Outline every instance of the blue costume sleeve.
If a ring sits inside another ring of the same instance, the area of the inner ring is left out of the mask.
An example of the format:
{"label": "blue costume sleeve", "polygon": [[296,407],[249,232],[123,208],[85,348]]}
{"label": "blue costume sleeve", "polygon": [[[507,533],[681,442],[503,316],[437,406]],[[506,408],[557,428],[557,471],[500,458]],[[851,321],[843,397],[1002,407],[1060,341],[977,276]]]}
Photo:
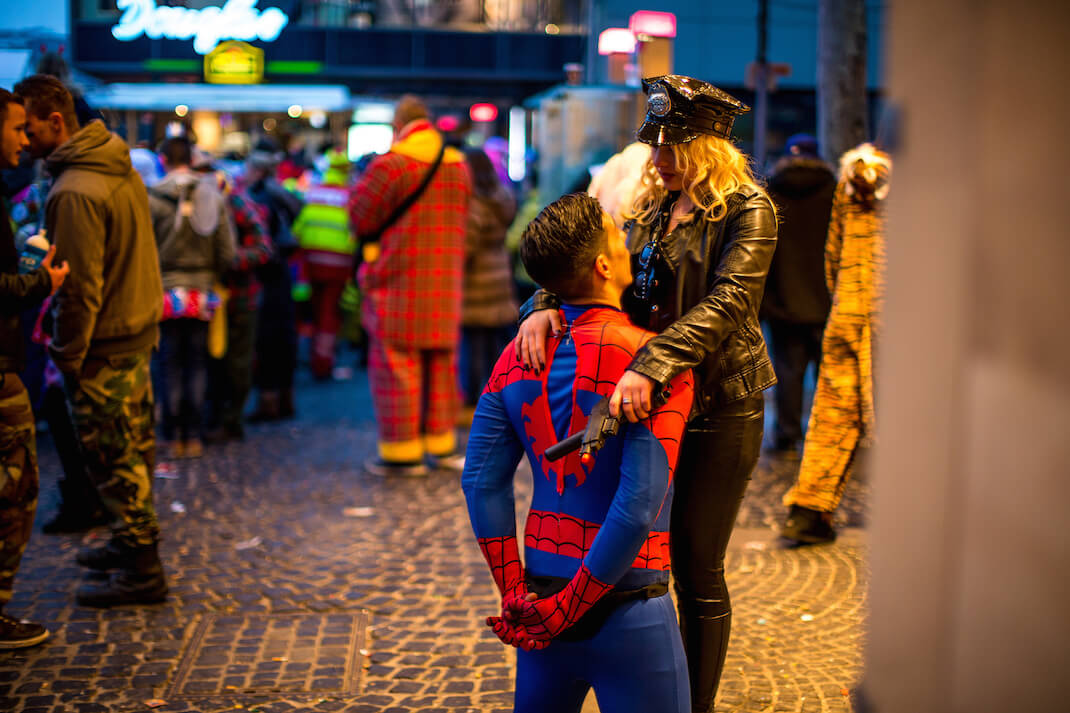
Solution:
{"label": "blue costume sleeve", "polygon": [[513,481],[516,468],[525,451],[510,422],[500,393],[487,391],[480,398],[474,416],[467,447],[465,466],[461,481],[473,529],[477,538],[498,537],[516,534],[516,520]]}
{"label": "blue costume sleeve", "polygon": [[665,450],[659,441],[644,423],[633,424],[625,423],[618,437],[623,439],[620,481],[603,523],[584,560],[592,575],[602,582],[614,584],[628,571],[647,538],[667,495],[670,481],[670,470]]}

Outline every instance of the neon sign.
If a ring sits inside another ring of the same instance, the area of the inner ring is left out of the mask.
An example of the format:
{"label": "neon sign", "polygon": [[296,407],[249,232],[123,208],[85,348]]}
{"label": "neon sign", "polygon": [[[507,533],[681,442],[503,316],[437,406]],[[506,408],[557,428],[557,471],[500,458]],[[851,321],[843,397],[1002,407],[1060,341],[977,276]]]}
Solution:
{"label": "neon sign", "polygon": [[155,0],[117,0],[117,8],[123,12],[119,21],[111,30],[114,37],[121,41],[131,41],[143,35],[152,39],[164,38],[182,40],[193,38],[194,50],[200,54],[208,54],[223,39],[274,41],[289,22],[288,16],[278,8],[272,7],[260,11],[256,6],[259,0],[229,0],[221,7],[206,7],[200,10],[182,7],[158,7]]}

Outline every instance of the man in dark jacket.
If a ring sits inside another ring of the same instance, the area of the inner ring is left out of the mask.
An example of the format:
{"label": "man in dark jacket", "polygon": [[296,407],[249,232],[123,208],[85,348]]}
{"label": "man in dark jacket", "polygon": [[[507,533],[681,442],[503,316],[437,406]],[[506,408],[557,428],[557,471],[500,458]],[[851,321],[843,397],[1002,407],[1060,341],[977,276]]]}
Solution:
{"label": "man in dark jacket", "polygon": [[[62,284],[69,270],[65,263],[55,268],[51,266],[55,248],[50,249],[39,268],[28,274],[19,274],[19,261],[5,201],[0,200],[0,649],[22,648],[40,643],[48,637],[48,631],[38,624],[22,622],[3,613],[3,607],[12,599],[13,580],[30,535],[37,503],[38,479],[35,438],[35,421],[27,391],[18,374],[25,367],[24,338],[20,315],[22,311],[42,301]],[[20,152],[29,144],[25,134],[26,112],[20,101],[8,91],[0,89],[0,169],[18,166]]]}
{"label": "man in dark jacket", "polygon": [[14,89],[27,105],[27,135],[33,155],[44,158],[54,181],[45,206],[45,224],[59,255],[71,262],[72,276],[55,297],[51,358],[64,376],[72,414],[90,477],[117,525],[107,545],[81,551],[77,562],[97,571],[118,570],[105,580],[88,579],[77,591],[78,603],[93,606],[156,602],[164,600],[168,588],[157,550],[159,528],[151,495],[155,459],[154,402],[149,373],[150,354],[158,339],[158,325],[162,312],[162,282],[145,185],[130,163],[129,147],[98,120],[79,128],[70,92],[55,78],[36,74],[20,82]]}
{"label": "man in dark jacket", "polygon": [[786,148],[787,154],[777,163],[768,186],[769,194],[776,204],[780,215],[779,239],[768,277],[760,314],[769,327],[771,355],[778,381],[775,391],[776,408],[775,446],[778,451],[793,454],[802,438],[803,384],[808,364],[820,364],[823,328],[830,309],[830,300],[824,278],[824,250],[836,180],[832,169],[818,157],[817,139],[805,134],[797,134],[789,138]]}

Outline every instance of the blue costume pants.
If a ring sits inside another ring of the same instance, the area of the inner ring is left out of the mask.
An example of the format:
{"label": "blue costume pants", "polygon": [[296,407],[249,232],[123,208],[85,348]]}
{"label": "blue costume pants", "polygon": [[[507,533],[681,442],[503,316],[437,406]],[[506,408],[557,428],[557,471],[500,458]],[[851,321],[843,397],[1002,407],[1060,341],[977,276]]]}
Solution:
{"label": "blue costume pants", "polygon": [[595,637],[581,641],[556,640],[543,650],[527,652],[518,649],[514,713],[579,713],[588,691],[593,688],[601,710],[616,713],[690,713],[690,697],[686,660],[671,597],[665,596],[628,602],[615,609]]}

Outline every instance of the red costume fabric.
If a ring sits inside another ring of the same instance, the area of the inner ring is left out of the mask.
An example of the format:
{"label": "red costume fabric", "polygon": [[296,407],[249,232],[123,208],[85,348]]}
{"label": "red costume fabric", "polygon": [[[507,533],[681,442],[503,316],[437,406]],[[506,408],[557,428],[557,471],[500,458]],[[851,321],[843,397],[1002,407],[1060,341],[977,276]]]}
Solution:
{"label": "red costume fabric", "polygon": [[[692,397],[691,373],[686,371],[671,383],[669,400],[642,424],[622,424],[620,435],[607,442],[592,465],[584,465],[575,451],[556,461],[547,461],[544,450],[566,436],[583,429],[594,403],[611,393],[636,351],[653,335],[630,324],[623,312],[603,307],[564,306],[564,314],[570,326],[564,337],[549,343],[546,368],[538,374],[522,366],[511,346],[504,351],[477,407],[463,480],[475,533],[503,598],[503,618],[489,621],[502,640],[529,649],[542,648],[572,624],[614,586],[627,591],[668,580],[668,504],[671,500],[673,471]],[[567,578],[569,584],[552,596],[528,603],[519,559],[511,483],[516,462],[525,450],[532,465],[536,484],[525,530],[526,570],[536,576]]]}
{"label": "red costume fabric", "polygon": [[[369,376],[372,384],[379,431],[379,456],[384,462],[418,462],[426,453],[437,456],[451,454],[456,446],[452,420],[459,402],[456,373],[456,353],[460,324],[465,227],[471,186],[462,153],[446,147],[436,172],[420,197],[381,235],[379,257],[362,265],[357,275],[362,295],[362,321],[373,345],[369,357]],[[350,220],[356,235],[377,233],[394,209],[418,188],[442,147],[442,138],[425,119],[411,122],[400,133],[390,152],[373,160],[352,193],[349,204]]]}
{"label": "red costume fabric", "polygon": [[[381,253],[376,261],[363,263],[359,272],[364,326],[377,339],[403,349],[455,348],[459,333],[466,218],[471,188],[462,153],[447,148],[436,174],[419,199],[380,237]],[[438,152],[442,139],[427,120],[412,122],[402,131],[390,152],[374,159],[351,194],[349,206],[351,223],[357,235],[367,235],[379,229],[394,208],[417,188]]]}

